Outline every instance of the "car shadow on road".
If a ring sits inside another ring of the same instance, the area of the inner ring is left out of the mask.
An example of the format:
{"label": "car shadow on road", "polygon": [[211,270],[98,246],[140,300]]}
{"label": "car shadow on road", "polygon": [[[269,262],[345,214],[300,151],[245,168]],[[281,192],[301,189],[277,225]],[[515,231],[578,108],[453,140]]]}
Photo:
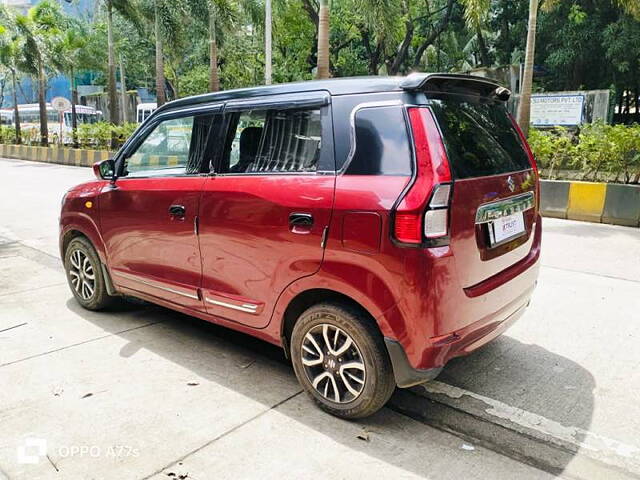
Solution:
{"label": "car shadow on road", "polygon": [[[204,383],[213,382],[269,407],[300,390],[290,364],[280,348],[244,334],[160,307],[147,304],[123,304],[107,312],[89,312],[81,308],[72,298],[67,301],[68,308],[88,321],[128,342],[119,350],[119,356],[134,360],[140,350],[145,349],[189,370]],[[445,369],[438,380],[541,415],[567,426],[588,430],[592,414],[594,381],[590,373],[575,363],[536,345],[527,345],[507,336],[503,336],[468,357],[453,360]],[[425,454],[432,430],[427,426],[385,409],[370,417],[356,422],[348,422],[330,417],[320,411],[304,396],[303,405],[287,408],[286,404],[277,407],[278,411],[336,441],[394,466],[421,476],[431,475]],[[371,441],[364,441],[357,437],[365,429],[371,437]],[[445,447],[460,451],[461,440]],[[141,319],[158,323],[142,328]],[[185,404],[176,408],[194,408]],[[416,397],[416,402],[429,400]]]}

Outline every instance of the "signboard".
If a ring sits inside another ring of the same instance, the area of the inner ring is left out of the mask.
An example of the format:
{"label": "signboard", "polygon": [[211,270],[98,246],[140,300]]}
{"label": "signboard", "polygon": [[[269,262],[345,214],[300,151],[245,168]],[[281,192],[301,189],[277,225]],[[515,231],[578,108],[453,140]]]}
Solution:
{"label": "signboard", "polygon": [[583,110],[585,99],[584,95],[553,95],[537,94],[531,96],[531,123],[535,126],[573,126],[582,124],[583,120]]}
{"label": "signboard", "polygon": [[71,109],[72,106],[70,101],[67,98],[63,97],[55,97],[51,100],[51,104],[53,108],[59,112],[63,112]]}

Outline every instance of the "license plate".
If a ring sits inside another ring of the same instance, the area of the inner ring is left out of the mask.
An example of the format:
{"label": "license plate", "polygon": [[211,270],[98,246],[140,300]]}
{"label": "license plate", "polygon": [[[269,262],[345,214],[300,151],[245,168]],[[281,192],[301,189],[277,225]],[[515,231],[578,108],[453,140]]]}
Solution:
{"label": "license plate", "polygon": [[525,229],[523,213],[519,212],[514,214],[498,218],[489,224],[489,229],[491,244],[493,246],[499,244],[516,237],[524,233]]}

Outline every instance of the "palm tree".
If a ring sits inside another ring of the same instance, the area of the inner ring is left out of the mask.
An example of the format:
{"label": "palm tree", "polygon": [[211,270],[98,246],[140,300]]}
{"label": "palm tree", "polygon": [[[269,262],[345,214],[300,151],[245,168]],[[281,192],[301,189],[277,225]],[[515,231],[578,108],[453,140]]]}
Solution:
{"label": "palm tree", "polygon": [[81,63],[81,57],[84,49],[88,42],[86,33],[78,22],[69,22],[64,33],[55,46],[56,54],[54,58],[54,65],[61,71],[69,75],[71,86],[72,126],[73,145],[77,148],[77,120],[76,107],[78,100],[77,87],[75,79],[75,75]]}
{"label": "palm tree", "polygon": [[156,79],[156,88],[157,106],[159,107],[163,105],[166,101],[165,85],[164,64],[163,41],[162,23],[160,7],[161,0],[155,0],[153,5],[154,9],[154,23],[155,45],[155,57]]}
{"label": "palm tree", "polygon": [[23,70],[36,76],[38,87],[38,98],[40,122],[40,142],[42,146],[48,146],[48,133],[47,114],[45,98],[46,88],[46,80],[45,65],[52,56],[52,46],[55,42],[54,38],[60,35],[60,28],[64,22],[61,10],[58,4],[49,0],[45,0],[31,8],[26,15],[17,15],[15,21],[17,30],[23,39],[22,46],[22,57],[21,62]]}
{"label": "palm tree", "polygon": [[329,0],[319,0],[319,7],[318,39],[317,56],[317,72],[316,77],[319,79],[324,79],[329,78],[330,74],[329,67],[329,29],[330,25],[329,20]]}
{"label": "palm tree", "polygon": [[215,2],[209,0],[208,5],[208,21],[209,43],[209,64],[210,62],[209,71],[210,72],[209,79],[209,89],[212,93],[220,90],[220,83],[218,69],[218,48],[216,26],[216,18],[217,6]]}
{"label": "palm tree", "polygon": [[107,84],[109,107],[109,118],[112,123],[119,123],[117,92],[116,83],[116,59],[113,32],[113,16],[114,10],[123,18],[137,25],[139,24],[139,14],[137,6],[134,0],[105,0],[107,27],[108,59],[108,67]]}
{"label": "palm tree", "polygon": [[535,41],[537,24],[538,0],[530,0],[528,25],[525,60],[521,88],[521,92],[517,115],[517,121],[526,138],[528,134],[530,119],[531,98],[534,60],[535,52]]}
{"label": "palm tree", "polygon": [[228,0],[191,0],[189,3],[190,14],[195,18],[202,19],[206,19],[206,23],[200,24],[206,29],[208,37],[209,53],[209,90],[213,92],[220,90],[220,81],[218,63],[219,42],[218,38],[226,32],[232,31],[237,16],[238,18],[238,8],[241,7],[248,16],[250,21],[254,21],[256,17],[256,4],[251,0],[244,0],[239,3]]}
{"label": "palm tree", "polygon": [[271,0],[265,0],[265,84],[269,86],[272,82],[272,4]]}
{"label": "palm tree", "polygon": [[491,6],[491,0],[462,0],[464,7],[464,16],[468,29],[475,34],[475,38],[480,56],[480,64],[484,66],[490,66],[491,62],[488,48],[485,41],[483,29]]}
{"label": "palm tree", "polygon": [[[529,9],[529,18],[525,58],[522,80],[520,100],[517,115],[517,121],[523,132],[527,137],[529,129],[533,71],[535,51],[535,45],[539,0],[530,0]],[[615,0],[616,4],[631,15],[640,18],[640,2],[637,0]],[[547,0],[544,4],[544,10],[549,11],[555,8],[560,4],[562,0]],[[481,0],[467,0],[470,1],[483,1]]]}
{"label": "palm tree", "polygon": [[156,94],[158,107],[162,105],[166,102],[167,98],[165,86],[166,82],[165,77],[164,46],[165,41],[172,45],[179,43],[186,24],[185,19],[189,18],[186,0],[141,0],[140,5],[145,16],[152,19],[155,39]]}
{"label": "palm tree", "polygon": [[21,56],[20,42],[15,31],[15,20],[4,7],[0,7],[0,19],[6,26],[0,25],[0,62],[8,68],[11,74],[13,103],[15,124],[15,143],[20,145],[21,139],[20,120],[17,97],[17,90],[18,86],[17,79],[18,61]]}

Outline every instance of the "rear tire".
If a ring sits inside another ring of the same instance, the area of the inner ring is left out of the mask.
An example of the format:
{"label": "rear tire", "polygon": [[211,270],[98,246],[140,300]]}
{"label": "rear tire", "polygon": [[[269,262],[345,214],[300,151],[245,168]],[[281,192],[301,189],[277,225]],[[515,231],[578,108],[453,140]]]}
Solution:
{"label": "rear tire", "polygon": [[364,312],[348,304],[335,302],[319,304],[309,308],[300,316],[293,329],[290,350],[293,367],[299,382],[314,401],[324,410],[336,416],[347,419],[363,418],[371,415],[384,406],[395,389],[395,382],[391,363],[382,336],[376,326]]}
{"label": "rear tire", "polygon": [[111,304],[113,298],[108,295],[100,261],[97,253],[89,240],[84,237],[75,237],[69,244],[65,252],[64,265],[69,286],[75,298],[81,306],[89,310],[99,310],[103,309]]}

